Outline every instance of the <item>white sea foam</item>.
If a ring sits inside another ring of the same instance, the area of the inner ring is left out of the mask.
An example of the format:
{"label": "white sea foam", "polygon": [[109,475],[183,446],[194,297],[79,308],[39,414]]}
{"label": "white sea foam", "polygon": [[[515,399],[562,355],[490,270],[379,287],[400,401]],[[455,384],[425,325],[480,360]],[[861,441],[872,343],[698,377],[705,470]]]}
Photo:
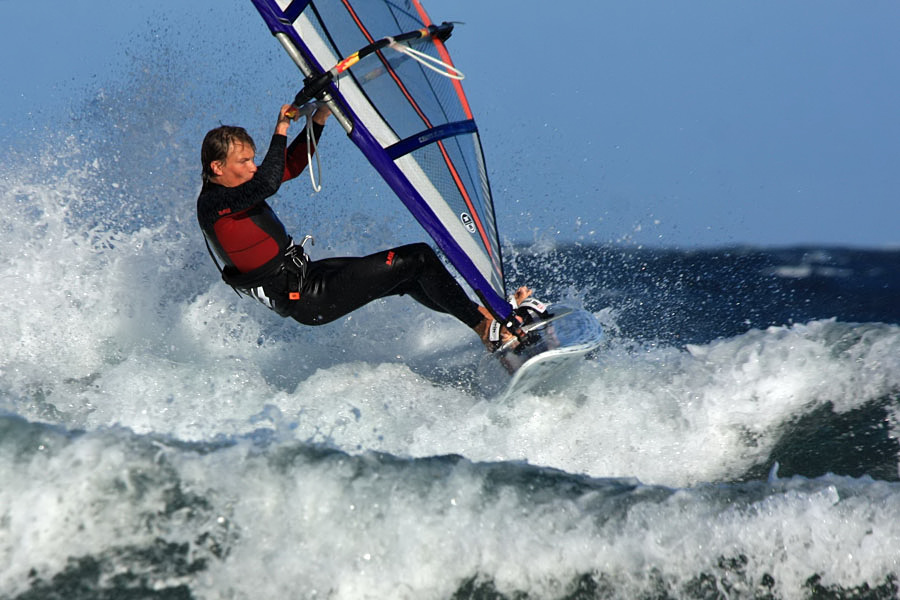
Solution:
{"label": "white sea foam", "polygon": [[78,575],[99,588],[115,586],[114,573],[139,575],[155,589],[185,584],[198,598],[304,597],[357,598],[448,598],[468,580],[486,582],[508,597],[519,591],[537,597],[560,597],[585,577],[625,598],[665,591],[669,597],[696,597],[689,591],[706,579],[743,597],[765,589],[783,598],[804,597],[810,577],[820,576],[822,586],[879,586],[900,567],[894,550],[900,538],[900,488],[895,484],[830,476],[812,481],[803,478],[679,489],[640,486],[633,480],[587,480],[512,463],[480,464],[453,458],[403,460],[368,453],[357,457],[293,442],[277,442],[260,446],[245,441],[217,448],[192,448],[138,438],[121,429],[69,438],[13,419],[0,446],[0,515],[0,554],[6,567],[0,572],[0,590],[12,596],[67,570],[78,572],[79,558],[90,557],[102,575],[91,583],[91,571]]}

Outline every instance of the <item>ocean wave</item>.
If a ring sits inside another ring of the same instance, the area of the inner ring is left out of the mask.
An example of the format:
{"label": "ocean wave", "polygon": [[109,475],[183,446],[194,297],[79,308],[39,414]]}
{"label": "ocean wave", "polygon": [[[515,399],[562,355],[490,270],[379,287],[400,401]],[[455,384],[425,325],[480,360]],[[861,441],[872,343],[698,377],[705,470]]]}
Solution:
{"label": "ocean wave", "polygon": [[103,597],[126,593],[188,598],[315,597],[346,598],[372,597],[419,598],[475,597],[489,592],[495,597],[589,597],[632,597],[657,593],[676,598],[700,598],[718,588],[735,597],[804,597],[817,590],[851,598],[859,589],[891,588],[898,572],[893,550],[900,539],[900,484],[830,475],[812,479],[771,475],[767,480],[678,488],[645,485],[632,478],[592,478],[517,462],[473,462],[455,455],[413,459],[369,452],[357,456],[322,446],[255,436],[222,440],[215,444],[186,444],[156,436],[138,436],[123,429],[76,433],[7,417],[0,419],[0,469],[8,483],[0,491],[2,513],[0,551],[7,566],[0,575],[3,596],[23,598],[65,593],[72,598]]}

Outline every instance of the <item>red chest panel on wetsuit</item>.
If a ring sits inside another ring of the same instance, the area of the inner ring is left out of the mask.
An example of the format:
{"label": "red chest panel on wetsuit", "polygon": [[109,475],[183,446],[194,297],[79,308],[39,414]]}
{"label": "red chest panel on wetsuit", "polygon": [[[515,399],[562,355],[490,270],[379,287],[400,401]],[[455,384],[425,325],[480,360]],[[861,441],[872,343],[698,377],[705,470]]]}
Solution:
{"label": "red chest panel on wetsuit", "polygon": [[219,218],[214,224],[215,235],[221,247],[228,256],[229,261],[241,272],[248,272],[263,265],[276,256],[289,244],[289,239],[282,224],[267,205],[263,203],[245,211]]}

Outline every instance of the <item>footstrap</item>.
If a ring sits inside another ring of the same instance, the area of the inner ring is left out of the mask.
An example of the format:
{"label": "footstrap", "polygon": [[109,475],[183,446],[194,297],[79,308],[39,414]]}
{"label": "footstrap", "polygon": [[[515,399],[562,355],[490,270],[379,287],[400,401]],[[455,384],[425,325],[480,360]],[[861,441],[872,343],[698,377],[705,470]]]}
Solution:
{"label": "footstrap", "polygon": [[513,307],[513,315],[515,319],[519,321],[520,326],[528,324],[538,320],[546,319],[549,315],[546,304],[530,296],[524,299],[517,305],[514,297],[510,296],[510,303]]}
{"label": "footstrap", "polygon": [[516,309],[530,309],[536,312],[541,315],[546,314],[547,310],[547,305],[533,297],[529,296],[522,301]]}

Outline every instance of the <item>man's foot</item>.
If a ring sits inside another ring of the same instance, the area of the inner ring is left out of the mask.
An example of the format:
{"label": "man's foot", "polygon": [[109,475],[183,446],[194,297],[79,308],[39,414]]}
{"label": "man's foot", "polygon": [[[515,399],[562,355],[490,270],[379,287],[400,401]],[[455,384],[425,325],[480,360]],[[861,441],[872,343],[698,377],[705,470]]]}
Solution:
{"label": "man's foot", "polygon": [[547,305],[534,297],[531,289],[524,286],[517,289],[514,294],[510,295],[508,299],[511,305],[513,305],[515,314],[521,325],[524,325],[545,318],[549,316]]}
{"label": "man's foot", "polygon": [[523,300],[529,297],[533,294],[533,290],[523,286],[516,290],[513,296],[517,307]]}

